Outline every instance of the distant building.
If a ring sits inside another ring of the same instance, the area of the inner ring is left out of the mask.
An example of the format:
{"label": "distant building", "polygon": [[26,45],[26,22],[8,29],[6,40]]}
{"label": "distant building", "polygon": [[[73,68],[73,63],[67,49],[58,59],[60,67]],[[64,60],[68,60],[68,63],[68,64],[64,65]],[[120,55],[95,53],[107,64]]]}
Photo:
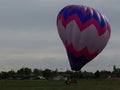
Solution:
{"label": "distant building", "polygon": [[53,76],[53,80],[67,80],[67,77],[62,75],[58,75],[54,77]]}

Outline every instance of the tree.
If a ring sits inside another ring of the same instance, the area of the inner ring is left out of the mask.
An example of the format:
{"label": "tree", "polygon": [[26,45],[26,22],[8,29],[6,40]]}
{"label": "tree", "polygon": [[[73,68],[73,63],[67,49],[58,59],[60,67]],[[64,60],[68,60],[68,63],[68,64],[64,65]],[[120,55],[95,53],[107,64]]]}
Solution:
{"label": "tree", "polygon": [[94,74],[95,79],[96,78],[99,78],[100,76],[100,72],[97,70]]}
{"label": "tree", "polygon": [[83,78],[83,74],[82,71],[79,71],[74,74],[76,74],[76,78]]}
{"label": "tree", "polygon": [[91,72],[84,71],[83,74],[83,78],[93,78],[94,76],[95,75]]}
{"label": "tree", "polygon": [[116,71],[117,70],[115,64],[113,67],[113,71]]}
{"label": "tree", "polygon": [[111,76],[111,72],[109,71],[104,70],[100,72],[100,77],[103,78],[109,78],[107,77]]}
{"label": "tree", "polygon": [[43,72],[43,77],[46,77],[44,78],[49,79],[51,76],[51,72],[53,72],[49,69],[45,69]]}
{"label": "tree", "polygon": [[36,69],[34,69],[33,72],[34,75],[37,76],[42,75],[42,70]]}
{"label": "tree", "polygon": [[9,74],[6,72],[2,71],[1,74],[1,78],[4,79],[8,79],[9,78]]}
{"label": "tree", "polygon": [[9,78],[12,79],[15,77],[16,73],[15,71],[11,70],[12,71],[8,71]]}
{"label": "tree", "polygon": [[17,75],[18,74],[22,77],[20,78],[25,78],[26,76],[30,76],[32,72],[33,71],[29,68],[21,68],[21,69],[17,71]]}
{"label": "tree", "polygon": [[113,67],[113,69],[112,76],[115,77],[120,77],[120,68],[116,68],[115,64]]}

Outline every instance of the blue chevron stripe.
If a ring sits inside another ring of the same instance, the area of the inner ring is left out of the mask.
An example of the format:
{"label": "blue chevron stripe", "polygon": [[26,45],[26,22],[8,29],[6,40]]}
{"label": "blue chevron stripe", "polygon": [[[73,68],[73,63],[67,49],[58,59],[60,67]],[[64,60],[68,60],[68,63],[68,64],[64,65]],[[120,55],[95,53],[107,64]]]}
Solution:
{"label": "blue chevron stripe", "polygon": [[[74,6],[71,6],[71,7],[73,7],[73,9],[71,11],[68,12],[68,7],[63,8],[61,11],[60,14],[63,14],[65,20],[67,20],[70,16],[74,14],[77,14],[79,17],[83,24],[86,23],[86,22],[91,19],[94,18],[99,24],[102,30],[102,28],[104,28],[105,25],[107,24],[107,21],[102,19],[99,19],[99,17],[97,15],[94,11],[93,13],[90,13],[88,15],[84,16],[83,11],[82,10],[80,10],[80,8],[77,9],[77,8],[74,8]],[[70,7],[70,6],[69,6]]]}
{"label": "blue chevron stripe", "polygon": [[[75,56],[72,52],[68,51],[67,52],[68,57],[71,67],[71,69],[76,71],[80,70],[83,66],[92,60],[92,58],[87,59],[84,55],[78,56],[80,57],[75,57]],[[79,63],[79,64],[78,65],[78,63]]]}

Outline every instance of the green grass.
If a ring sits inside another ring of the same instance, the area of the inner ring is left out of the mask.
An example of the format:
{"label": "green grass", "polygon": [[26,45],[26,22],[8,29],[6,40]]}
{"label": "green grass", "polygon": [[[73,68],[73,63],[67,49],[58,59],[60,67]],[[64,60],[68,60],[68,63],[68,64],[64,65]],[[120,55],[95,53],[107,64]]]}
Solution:
{"label": "green grass", "polygon": [[64,81],[56,81],[48,80],[50,81],[44,80],[45,81],[37,80],[0,80],[0,90],[120,90],[120,79],[80,79],[82,80],[78,80],[77,84],[75,84],[68,86],[70,85],[65,85]]}

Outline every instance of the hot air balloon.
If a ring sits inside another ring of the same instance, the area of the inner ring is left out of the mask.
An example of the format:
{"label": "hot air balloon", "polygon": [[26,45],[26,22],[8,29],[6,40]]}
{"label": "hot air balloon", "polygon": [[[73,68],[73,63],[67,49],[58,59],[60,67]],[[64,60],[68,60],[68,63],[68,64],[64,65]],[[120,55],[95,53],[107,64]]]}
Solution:
{"label": "hot air balloon", "polygon": [[105,47],[110,38],[111,28],[110,30],[110,25],[108,22],[107,18],[97,10],[94,9],[87,6],[79,5],[70,5],[65,7],[59,12],[59,13],[57,17],[57,26],[59,35],[66,49],[67,54],[70,65],[72,70],[78,71],[79,70],[85,65],[96,57]]}

